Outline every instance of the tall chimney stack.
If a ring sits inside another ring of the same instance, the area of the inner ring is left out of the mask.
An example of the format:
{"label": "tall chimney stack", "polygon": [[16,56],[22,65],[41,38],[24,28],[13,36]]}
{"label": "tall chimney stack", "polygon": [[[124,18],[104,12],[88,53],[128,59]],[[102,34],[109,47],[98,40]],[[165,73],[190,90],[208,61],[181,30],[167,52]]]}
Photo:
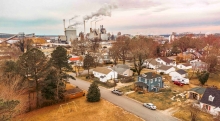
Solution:
{"label": "tall chimney stack", "polygon": [[85,19],[84,22],[84,34],[86,34],[85,27]]}
{"label": "tall chimney stack", "polygon": [[65,19],[63,19],[64,29],[64,35],[65,33]]}

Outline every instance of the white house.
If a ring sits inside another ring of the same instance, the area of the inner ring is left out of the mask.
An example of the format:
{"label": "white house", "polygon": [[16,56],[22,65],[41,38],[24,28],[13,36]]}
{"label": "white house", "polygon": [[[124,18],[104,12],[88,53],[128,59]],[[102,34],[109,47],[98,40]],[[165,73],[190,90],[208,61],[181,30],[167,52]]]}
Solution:
{"label": "white house", "polygon": [[161,66],[161,64],[154,59],[147,59],[146,61],[145,59],[145,64],[146,68],[155,69]]}
{"label": "white house", "polygon": [[175,68],[172,66],[168,66],[162,65],[161,67],[157,68],[157,71],[158,73],[163,72],[165,74],[169,74],[171,72],[175,71]]}
{"label": "white house", "polygon": [[118,73],[115,71],[109,68],[103,67],[95,67],[97,68],[93,69],[93,72],[94,76],[100,79],[100,81],[105,82],[106,82],[111,79],[116,78],[118,77]]}
{"label": "white house", "polygon": [[218,115],[220,112],[220,90],[219,90],[215,88],[206,88],[206,89],[200,101],[200,108],[208,112],[213,115]]}
{"label": "white house", "polygon": [[189,74],[185,71],[181,69],[180,69],[176,71],[174,71],[169,73],[169,76],[174,77],[187,77],[188,75]]}
{"label": "white house", "polygon": [[188,64],[179,64],[178,63],[177,68],[181,69],[185,69],[185,70],[193,68],[192,67],[192,65],[187,63]]}
{"label": "white house", "polygon": [[190,63],[191,65],[196,62],[201,62],[201,60],[197,59],[193,60],[191,60]]}
{"label": "white house", "polygon": [[156,61],[160,64],[168,66],[176,66],[176,62],[172,60],[168,59],[170,58],[164,57],[158,57],[160,58],[156,58]]}
{"label": "white house", "polygon": [[117,64],[116,66],[112,67],[112,70],[116,71],[118,74],[125,76],[133,76],[133,71],[129,69],[131,68],[127,65],[123,64]]}

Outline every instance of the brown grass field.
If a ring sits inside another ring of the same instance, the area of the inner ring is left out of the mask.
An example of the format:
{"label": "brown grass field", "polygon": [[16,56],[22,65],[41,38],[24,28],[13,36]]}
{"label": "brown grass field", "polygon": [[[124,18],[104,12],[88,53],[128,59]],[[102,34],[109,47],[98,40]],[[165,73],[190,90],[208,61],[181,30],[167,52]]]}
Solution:
{"label": "brown grass field", "polygon": [[[189,110],[187,110],[187,107],[181,107],[178,111],[173,114],[174,116],[184,121],[191,121],[191,115]],[[213,121],[213,117],[209,114],[202,112],[201,111],[198,115],[198,117],[196,121]]]}
{"label": "brown grass field", "polygon": [[[85,96],[83,97],[74,99],[70,101],[69,101],[69,109],[67,103],[61,103],[63,104],[67,104],[62,106],[63,108],[63,114],[61,109],[60,104],[55,105],[46,107],[24,114],[20,115],[13,119],[13,121],[95,121],[142,121],[142,119],[130,113],[111,103],[103,99],[100,100],[100,102],[90,103],[86,101],[86,97]],[[75,101],[75,106],[74,103],[70,103],[71,102]]]}

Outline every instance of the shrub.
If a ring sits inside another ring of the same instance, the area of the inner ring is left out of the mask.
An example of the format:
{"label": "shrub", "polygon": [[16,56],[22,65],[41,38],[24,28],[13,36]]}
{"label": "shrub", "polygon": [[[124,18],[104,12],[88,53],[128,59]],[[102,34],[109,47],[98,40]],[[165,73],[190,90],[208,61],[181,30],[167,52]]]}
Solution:
{"label": "shrub", "polygon": [[101,96],[100,92],[100,88],[99,90],[97,83],[96,85],[96,82],[93,82],[90,86],[86,97],[87,99],[87,101],[92,102],[98,102],[99,101]]}
{"label": "shrub", "polygon": [[130,77],[128,77],[120,79],[121,84],[122,83],[126,83],[133,82],[135,81],[134,78]]}

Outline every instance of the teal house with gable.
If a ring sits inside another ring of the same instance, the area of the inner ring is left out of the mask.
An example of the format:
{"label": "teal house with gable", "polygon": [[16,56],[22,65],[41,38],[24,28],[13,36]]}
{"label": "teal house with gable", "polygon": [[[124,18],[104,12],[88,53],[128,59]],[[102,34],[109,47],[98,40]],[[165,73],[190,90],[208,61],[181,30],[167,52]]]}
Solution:
{"label": "teal house with gable", "polygon": [[163,88],[164,84],[163,79],[162,81],[162,76],[153,72],[149,72],[138,76],[138,80],[139,81],[135,82],[135,85],[148,91],[149,92],[158,92],[160,88]]}

